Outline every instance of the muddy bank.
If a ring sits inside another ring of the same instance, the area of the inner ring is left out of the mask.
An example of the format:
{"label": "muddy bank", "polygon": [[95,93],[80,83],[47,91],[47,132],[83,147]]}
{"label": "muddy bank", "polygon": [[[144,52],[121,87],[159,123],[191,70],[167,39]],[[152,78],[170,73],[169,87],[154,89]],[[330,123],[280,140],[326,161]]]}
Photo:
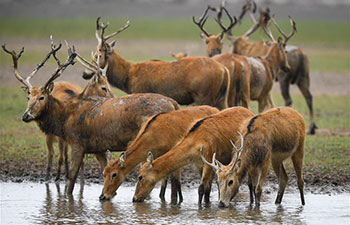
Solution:
{"label": "muddy bank", "polygon": [[[324,172],[322,168],[310,168],[306,166],[304,170],[305,191],[317,194],[325,194],[350,193],[350,174],[346,171],[337,170],[335,169]],[[27,181],[38,182],[46,182],[45,178],[46,174],[46,162],[36,162],[31,160],[18,162],[16,161],[2,160],[0,163],[0,181],[5,182],[10,181],[19,183]],[[182,168],[181,178],[182,188],[198,188],[200,178],[197,172],[191,165]],[[97,183],[103,185],[103,179],[99,172],[99,167],[97,163],[93,162],[85,163],[84,175],[85,183]],[[263,189],[266,194],[277,192],[278,187],[277,178],[271,168]],[[296,176],[293,168],[287,166],[287,172],[289,179],[287,187],[287,191],[297,191]],[[135,186],[138,170],[136,167],[127,177],[123,185],[131,186]],[[56,166],[54,163],[52,177],[49,182],[54,183],[54,179],[56,175]],[[60,182],[65,182],[64,169],[63,169]],[[242,191],[248,191],[247,185],[243,184],[241,188]],[[213,189],[216,189],[216,184],[213,182]]]}

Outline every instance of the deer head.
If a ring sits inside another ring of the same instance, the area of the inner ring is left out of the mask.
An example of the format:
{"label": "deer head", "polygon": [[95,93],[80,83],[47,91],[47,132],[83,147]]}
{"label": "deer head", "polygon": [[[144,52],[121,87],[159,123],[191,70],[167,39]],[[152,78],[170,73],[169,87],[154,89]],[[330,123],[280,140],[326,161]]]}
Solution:
{"label": "deer head", "polygon": [[[98,17],[96,23],[96,33],[95,33],[97,41],[98,41],[97,48],[96,52],[92,54],[93,61],[97,62],[97,65],[102,68],[105,68],[109,55],[112,54],[114,45],[115,45],[115,41],[110,42],[112,43],[107,43],[108,40],[113,37],[117,35],[128,28],[130,26],[128,20],[125,25],[115,32],[111,34],[106,36],[104,35],[105,31],[105,30],[108,26],[108,23],[106,24],[100,22],[100,17]],[[89,79],[94,75],[94,71],[88,69],[84,71],[83,76],[84,79]]]}
{"label": "deer head", "polygon": [[237,171],[241,164],[240,154],[241,154],[243,147],[244,139],[241,133],[239,131],[238,134],[240,135],[241,147],[237,148],[235,144],[230,140],[231,143],[236,152],[236,155],[234,155],[230,164],[226,166],[222,165],[219,161],[215,159],[215,152],[213,155],[213,159],[211,164],[204,158],[203,153],[203,145],[200,151],[201,153],[201,157],[203,162],[213,168],[217,175],[218,179],[220,198],[219,206],[220,208],[224,207],[228,207],[229,203],[234,197],[238,192],[241,181],[237,175]]}
{"label": "deer head", "polygon": [[[108,62],[106,63],[104,68],[102,69],[95,61],[89,62],[85,59],[77,52],[74,50],[76,52],[77,60],[88,70],[93,71],[93,75],[88,84],[85,88],[83,92],[84,97],[91,96],[98,96],[103,97],[112,98],[114,97],[113,93],[112,93],[107,79],[106,72],[108,68]],[[65,41],[67,49],[72,50],[67,41]]]}
{"label": "deer head", "polygon": [[[137,183],[135,193],[133,197],[133,202],[142,202],[149,194],[154,187],[156,183],[155,181],[155,177],[157,172],[153,170],[153,162],[154,158],[152,153],[148,152],[147,158],[146,162],[142,165],[140,169]],[[141,189],[141,185],[142,183],[142,187]]]}
{"label": "deer head", "polygon": [[[58,78],[67,67],[74,64],[74,59],[76,55],[74,51],[68,51],[69,56],[66,62],[62,64],[56,56],[57,51],[61,48],[61,43],[57,46],[53,44],[52,37],[51,37],[51,50],[44,59],[25,80],[19,75],[18,70],[18,61],[24,50],[23,47],[18,56],[15,51],[11,51],[7,50],[5,44],[2,47],[4,51],[12,56],[14,67],[14,75],[24,86],[23,90],[28,94],[28,101],[27,108],[25,112],[22,117],[23,122],[29,122],[34,120],[40,117],[42,112],[48,104],[49,98],[54,87],[53,81]],[[34,87],[30,84],[30,80],[38,71],[52,55],[54,57],[58,65],[56,70],[51,76],[49,80],[43,86],[39,87]]]}
{"label": "deer head", "polygon": [[[233,18],[229,15],[227,11],[224,7],[225,2],[223,2],[219,9],[214,8],[208,5],[207,9],[205,10],[203,14],[200,18],[198,22],[196,20],[194,16],[192,18],[193,22],[199,27],[202,32],[200,37],[204,40],[207,45],[207,56],[211,57],[218,54],[221,54],[222,49],[223,45],[223,37],[226,32],[231,29],[235,25],[237,21],[235,17],[233,22]],[[220,21],[219,26],[223,29],[221,33],[216,35],[209,34],[204,28],[204,25],[208,18],[207,14],[209,10],[216,11],[220,11],[220,15],[223,7],[225,9],[224,10],[227,14],[230,20],[230,25],[226,28]]]}

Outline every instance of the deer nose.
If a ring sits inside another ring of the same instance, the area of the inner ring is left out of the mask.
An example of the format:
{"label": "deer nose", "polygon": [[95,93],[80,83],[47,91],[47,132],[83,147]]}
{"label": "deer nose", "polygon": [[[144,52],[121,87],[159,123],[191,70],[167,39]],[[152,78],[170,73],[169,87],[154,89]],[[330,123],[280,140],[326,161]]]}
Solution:
{"label": "deer nose", "polygon": [[221,201],[220,200],[218,207],[221,208],[226,208],[226,205]]}
{"label": "deer nose", "polygon": [[102,193],[99,197],[99,200],[102,201],[106,201],[107,199],[105,195],[103,194]]}
{"label": "deer nose", "polygon": [[26,112],[25,112],[22,117],[22,121],[26,122],[27,123],[33,120],[34,118],[30,113]]}
{"label": "deer nose", "polygon": [[221,50],[219,49],[213,49],[209,55],[209,57],[212,57],[216,55],[221,54]]}

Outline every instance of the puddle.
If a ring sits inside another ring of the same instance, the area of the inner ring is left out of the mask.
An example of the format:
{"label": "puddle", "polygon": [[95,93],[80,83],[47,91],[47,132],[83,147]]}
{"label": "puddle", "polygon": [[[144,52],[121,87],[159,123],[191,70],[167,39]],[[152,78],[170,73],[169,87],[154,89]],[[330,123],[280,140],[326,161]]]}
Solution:
{"label": "puddle", "polygon": [[[249,208],[249,198],[247,193],[238,194],[236,202],[232,202],[230,207],[226,209],[217,209],[217,191],[213,191],[211,195],[212,203],[208,205],[197,206],[197,189],[183,189],[184,202],[180,205],[172,205],[168,202],[162,203],[158,197],[159,187],[151,193],[151,198],[142,203],[132,203],[132,198],[135,188],[131,187],[121,186],[118,190],[117,196],[109,202],[100,203],[98,197],[103,186],[99,184],[92,184],[81,186],[77,184],[72,198],[65,196],[65,184],[45,184],[25,182],[23,183],[1,183],[1,224],[84,224],[110,223],[129,224],[250,224],[350,224],[350,194],[326,195],[317,195],[306,193],[306,206],[301,207],[298,193],[286,193],[280,206],[274,205],[275,193],[263,195],[260,211]],[[170,199],[170,190],[167,190],[166,199]]]}

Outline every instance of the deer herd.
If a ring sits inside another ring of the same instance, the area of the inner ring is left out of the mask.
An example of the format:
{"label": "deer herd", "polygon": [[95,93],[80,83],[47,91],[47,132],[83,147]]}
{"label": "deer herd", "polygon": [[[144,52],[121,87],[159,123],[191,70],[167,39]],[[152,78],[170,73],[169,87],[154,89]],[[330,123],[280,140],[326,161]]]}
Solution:
{"label": "deer herd", "polygon": [[[309,69],[307,57],[299,47],[286,45],[296,32],[296,22],[290,18],[291,32],[286,34],[271,15],[269,9],[260,9],[260,19],[255,19],[256,3],[248,0],[238,18],[231,16],[223,3],[217,8],[208,6],[200,18],[192,20],[202,30],[201,37],[207,45],[206,57],[183,54],[173,54],[175,61],[149,61],[137,63],[129,62],[121,57],[115,49],[115,41],[107,41],[129,27],[129,21],[120,29],[109,35],[104,34],[108,25],[103,23],[97,18],[96,27],[97,49],[91,60],[86,60],[76,51],[75,47],[65,43],[68,53],[67,60],[62,63],[55,54],[62,48],[62,44],[56,45],[51,37],[51,49],[42,62],[24,79],[20,74],[17,67],[24,48],[18,53],[2,45],[3,50],[12,57],[14,73],[28,97],[27,107],[21,119],[26,123],[34,121],[45,135],[48,151],[47,174],[46,179],[50,180],[53,155],[53,144],[57,138],[59,145],[59,156],[56,182],[60,179],[61,167],[64,160],[66,176],[69,181],[67,193],[71,195],[79,172],[83,167],[84,155],[88,153],[95,154],[103,172],[104,181],[100,201],[110,200],[131,171],[141,163],[134,195],[132,202],[143,202],[158,182],[162,180],[160,197],[163,201],[168,177],[171,181],[171,202],[183,202],[181,187],[181,168],[187,165],[194,165],[200,176],[200,184],[198,188],[198,204],[210,202],[211,182],[217,178],[219,194],[219,207],[228,207],[246,176],[250,194],[250,204],[259,207],[264,183],[271,163],[278,180],[279,187],[275,204],[281,203],[288,179],[283,163],[287,158],[291,158],[296,173],[301,205],[305,204],[303,189],[304,185],[302,171],[305,133],[314,134],[317,127],[313,117],[312,95],[309,90]],[[306,100],[310,115],[310,126],[307,132],[303,117],[295,110],[289,107],[274,108],[271,93],[274,82],[278,80],[286,106],[291,106],[292,102],[289,93],[289,85],[296,83]],[[56,81],[67,67],[75,64],[75,58],[85,67],[83,78],[90,80],[83,90],[70,82]],[[57,67],[46,83],[39,87],[32,86],[30,80],[51,57],[56,61]],[[239,24],[248,11],[253,22],[252,27],[242,36],[233,36],[233,28]],[[222,32],[216,35],[210,34],[203,28],[211,12],[215,12],[214,18]],[[271,41],[250,42],[248,37],[260,27]],[[222,53],[225,35],[233,47],[232,53]],[[111,91],[109,84],[126,92],[125,96],[115,97]],[[259,114],[255,115],[249,110],[251,100],[257,101]],[[270,29],[271,22],[282,37],[274,38]],[[113,159],[110,151],[121,152],[119,158]],[[229,26],[223,25],[223,15],[228,17]],[[68,162],[68,145],[71,149],[70,168]],[[191,105],[182,109],[179,105]]]}

